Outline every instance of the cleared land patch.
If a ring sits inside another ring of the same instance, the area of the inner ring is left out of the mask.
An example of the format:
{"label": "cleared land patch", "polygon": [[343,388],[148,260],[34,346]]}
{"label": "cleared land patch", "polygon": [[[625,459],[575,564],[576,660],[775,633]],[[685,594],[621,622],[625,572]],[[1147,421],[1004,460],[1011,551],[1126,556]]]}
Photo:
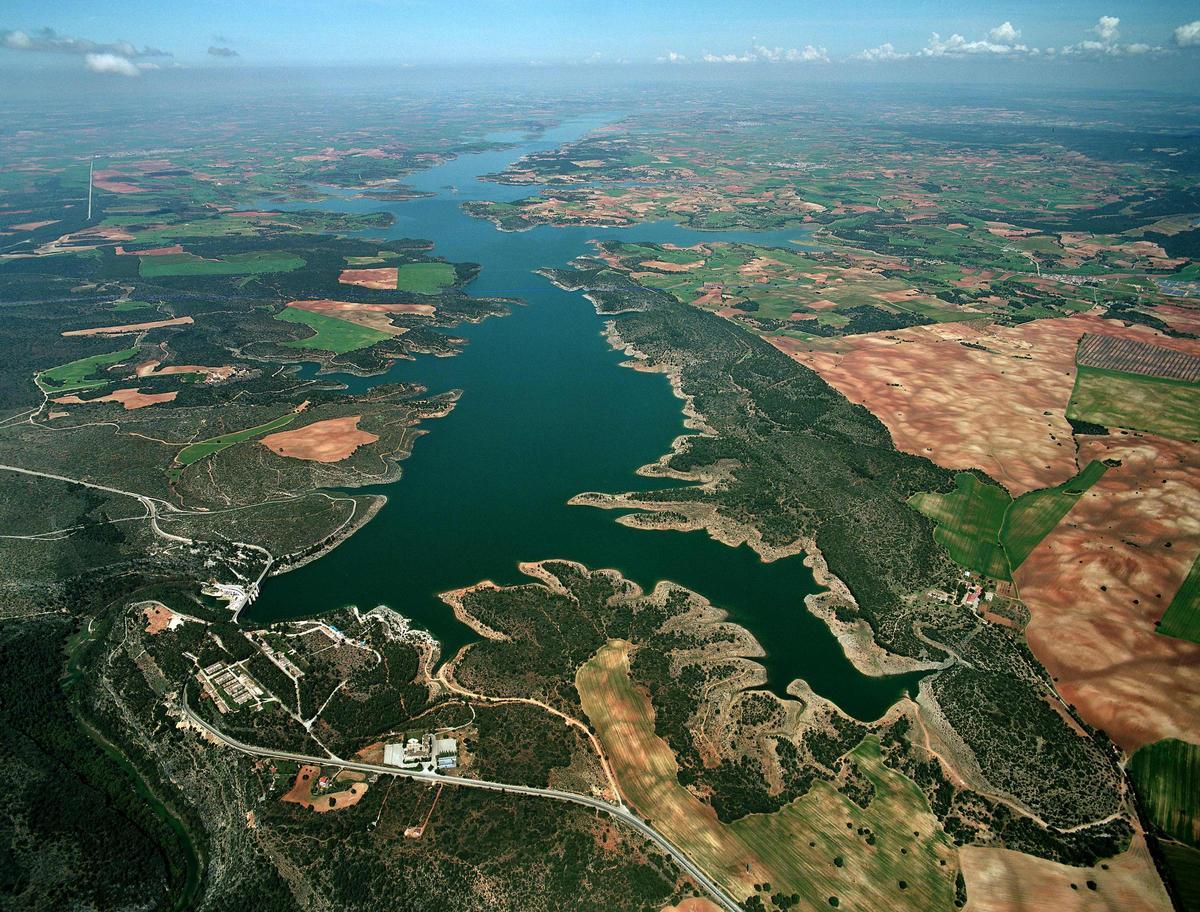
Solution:
{"label": "cleared land patch", "polygon": [[275,433],[264,437],[260,442],[278,455],[287,457],[327,463],[342,461],[352,455],[358,447],[376,442],[380,437],[357,428],[362,416],[355,415],[315,422],[294,430]]}
{"label": "cleared land patch", "polygon": [[65,331],[60,334],[65,337],[75,337],[128,334],[141,332],[163,327],[192,324],[194,321],[191,315],[169,319],[131,324],[124,324],[111,326]]}
{"label": "cleared land patch", "polygon": [[340,283],[378,290],[389,290],[397,288],[398,272],[398,267],[382,267],[378,268],[350,268],[342,270],[338,279]]}
{"label": "cleared land patch", "polygon": [[301,766],[291,789],[282,797],[282,801],[296,804],[318,813],[323,813],[343,809],[354,805],[364,796],[368,789],[367,783],[357,782],[351,784],[347,790],[319,795],[313,795],[313,788],[320,773],[320,767],[305,764]]}
{"label": "cleared land patch", "polygon": [[772,893],[797,894],[811,906],[826,906],[834,895],[846,908],[949,908],[954,897],[955,853],[915,784],[882,766],[877,741],[865,740],[849,756],[871,783],[875,797],[864,810],[821,781],[804,796],[775,813],[749,815],[729,824],[720,823],[714,810],[678,782],[675,754],[654,729],[654,711],[646,694],[635,687],[628,672],[629,642],[612,640],[578,670],[576,682],[583,707],[605,747],[624,798],[738,899],[752,895],[756,884],[769,881]]}
{"label": "cleared land patch", "polygon": [[51,400],[58,404],[88,404],[110,402],[114,402],[122,404],[125,410],[134,410],[157,404],[173,401],[178,396],[178,391],[169,391],[161,393],[144,393],[136,388],[117,389],[104,396],[85,400],[76,395],[61,396]]}

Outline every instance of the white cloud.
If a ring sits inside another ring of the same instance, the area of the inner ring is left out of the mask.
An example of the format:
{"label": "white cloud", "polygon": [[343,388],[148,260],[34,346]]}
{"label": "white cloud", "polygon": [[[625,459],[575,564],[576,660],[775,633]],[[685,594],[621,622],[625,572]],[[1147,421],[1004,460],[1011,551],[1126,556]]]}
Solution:
{"label": "white cloud", "polygon": [[683,63],[687,61],[687,57],[684,55],[674,51],[669,51],[658,58],[658,62],[673,63]]}
{"label": "white cloud", "polygon": [[767,63],[772,64],[784,62],[793,63],[829,63],[830,59],[826,48],[809,44],[801,48],[769,47],[757,44],[749,51],[742,54],[731,53],[721,54],[705,53],[701,59],[708,63]]}
{"label": "white cloud", "polygon": [[1021,32],[1012,25],[1010,21],[1006,21],[989,31],[989,36],[992,41],[1001,44],[1013,44],[1020,38]]}
{"label": "white cloud", "polygon": [[[1139,56],[1164,53],[1164,48],[1139,42],[1124,44],[1118,43],[1120,18],[1112,16],[1101,16],[1095,25],[1090,30],[1097,38],[1083,40],[1075,44],[1061,47],[1061,55],[1087,58]],[[1196,29],[1200,34],[1200,21]]]}
{"label": "white cloud", "polygon": [[118,75],[129,77],[138,77],[141,72],[136,64],[125,57],[111,53],[90,53],[85,55],[85,64],[89,70],[96,73]]}
{"label": "white cloud", "polygon": [[1093,30],[1094,32],[1103,42],[1110,43],[1114,42],[1119,36],[1119,32],[1118,28],[1120,21],[1119,17],[1109,16],[1101,16]]}
{"label": "white cloud", "polygon": [[891,61],[905,59],[913,56],[906,52],[898,52],[891,42],[886,42],[876,47],[864,50],[852,56],[854,59],[873,62],[882,61]]}
{"label": "white cloud", "polygon": [[1174,41],[1177,46],[1182,47],[1191,47],[1200,46],[1200,19],[1177,27],[1174,31]]}
{"label": "white cloud", "polygon": [[15,30],[4,33],[2,41],[5,46],[11,49],[18,50],[22,50],[31,49],[33,42],[28,34],[19,30]]}
{"label": "white cloud", "polygon": [[969,41],[959,34],[953,34],[947,39],[943,41],[937,32],[931,35],[928,45],[919,52],[920,56],[929,57],[961,57],[975,55],[1004,55],[1014,56],[1026,53],[1029,49],[1025,45],[1002,43],[989,40],[982,40]]}

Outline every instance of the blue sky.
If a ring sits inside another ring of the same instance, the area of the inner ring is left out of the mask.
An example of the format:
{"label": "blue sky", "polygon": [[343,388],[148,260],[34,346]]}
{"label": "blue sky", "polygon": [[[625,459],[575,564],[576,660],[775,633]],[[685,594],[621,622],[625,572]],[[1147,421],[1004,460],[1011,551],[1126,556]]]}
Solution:
{"label": "blue sky", "polygon": [[1060,59],[1165,61],[1177,68],[1182,60],[1200,58],[1200,3],[1171,0],[1009,0],[994,2],[927,0],[789,0],[659,0],[652,2],[561,0],[222,0],[167,2],[160,0],[69,0],[48,5],[44,0],[6,0],[0,7],[0,65],[83,66],[102,75],[133,75],[168,66],[478,63],[675,63],[696,65],[779,64],[838,67],[931,65],[933,61],[1010,60],[1039,66]]}

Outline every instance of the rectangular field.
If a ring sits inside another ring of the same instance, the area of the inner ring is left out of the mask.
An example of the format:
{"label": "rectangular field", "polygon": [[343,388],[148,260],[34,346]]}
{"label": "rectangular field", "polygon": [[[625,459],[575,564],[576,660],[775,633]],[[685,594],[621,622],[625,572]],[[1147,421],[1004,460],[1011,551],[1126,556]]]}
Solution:
{"label": "rectangular field", "polygon": [[1078,365],[1112,371],[1190,382],[1200,381],[1200,358],[1180,351],[1137,341],[1098,334],[1085,333],[1078,346],[1076,361]]}
{"label": "rectangular field", "polygon": [[1158,627],[1158,632],[1165,635],[1200,643],[1200,556],[1198,556],[1181,586],[1173,598]]}
{"label": "rectangular field", "polygon": [[1200,846],[1200,746],[1175,739],[1166,739],[1140,748],[1131,758],[1129,768],[1134,786],[1155,826],[1171,837],[1191,847]]}
{"label": "rectangular field", "polygon": [[369,347],[385,339],[391,338],[392,334],[333,317],[293,307],[288,307],[274,316],[276,320],[307,325],[315,331],[315,336],[283,343],[287,347],[328,351],[336,355]]}
{"label": "rectangular field", "polygon": [[1080,365],[1066,417],[1111,427],[1128,428],[1182,440],[1200,440],[1200,384],[1110,371]]}
{"label": "rectangular field", "polygon": [[407,263],[398,268],[396,290],[421,294],[437,294],[454,284],[457,277],[455,268],[451,263],[433,262],[429,263]]}

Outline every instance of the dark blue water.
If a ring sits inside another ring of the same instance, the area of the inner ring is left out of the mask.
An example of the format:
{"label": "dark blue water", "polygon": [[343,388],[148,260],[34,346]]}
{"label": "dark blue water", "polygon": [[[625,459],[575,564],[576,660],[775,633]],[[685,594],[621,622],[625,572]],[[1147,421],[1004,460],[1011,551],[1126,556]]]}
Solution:
{"label": "dark blue water", "polygon": [[610,238],[680,244],[734,239],[788,247],[805,238],[804,230],[695,232],[664,221],[625,229],[539,227],[525,232],[501,232],[485,220],[470,218],[460,208],[466,199],[514,200],[537,190],[478,181],[477,176],[500,171],[521,155],[579,137],[606,119],[575,121],[511,149],[464,156],[411,178],[412,186],[436,195],[409,201],[377,201],[340,196],[321,205],[333,211],[390,211],[396,220],[385,236],[431,239],[436,255],[483,266],[469,290],[473,295],[518,297],[527,303],[511,315],[454,331],[469,340],[460,356],[401,361],[380,378],[335,375],[356,392],[381,382],[417,382],[436,392],[458,388],[464,393],[449,417],[427,423],[428,435],[418,440],[398,483],[355,491],[385,493],[389,501],[372,522],[323,559],[269,581],[246,618],[260,622],[318,614],[347,604],[391,606],[434,633],[448,657],[475,635],[455,620],[437,593],[488,579],[503,584],[527,581],[517,570],[517,562],[566,557],[594,568],[615,568],[647,589],[664,578],[685,585],[726,610],[765,646],[768,686],[780,695],[797,676],[859,718],[874,719],[916,682],[918,675],[869,678],[856,672],[825,625],[804,610],[803,597],[819,590],[798,556],[764,565],[750,549],[721,546],[705,534],[635,530],[616,524],[614,512],[566,505],[570,498],[583,491],[617,492],[663,486],[663,482],[634,475],[635,468],[656,460],[683,430],[681,407],[665,377],[619,368],[622,357],[601,338],[602,322],[582,295],[561,291],[533,270],[562,265],[591,250],[590,240]]}

